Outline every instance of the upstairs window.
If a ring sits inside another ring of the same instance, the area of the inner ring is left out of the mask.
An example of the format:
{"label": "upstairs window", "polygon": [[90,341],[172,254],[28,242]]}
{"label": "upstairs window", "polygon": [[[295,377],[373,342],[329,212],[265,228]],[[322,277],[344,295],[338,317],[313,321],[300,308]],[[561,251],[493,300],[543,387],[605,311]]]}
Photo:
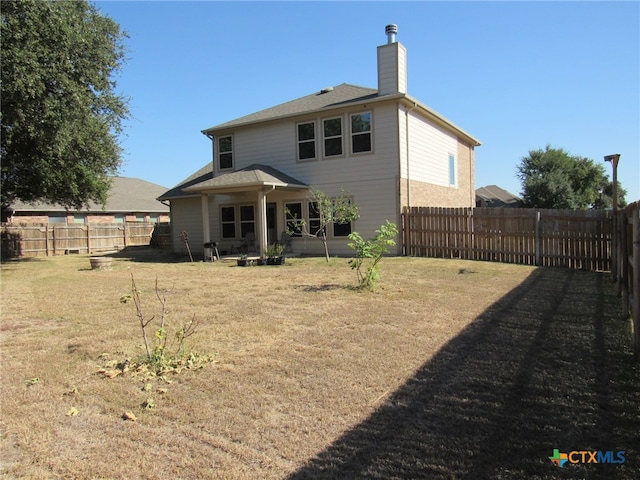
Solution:
{"label": "upstairs window", "polygon": [[227,136],[219,137],[218,142],[218,164],[220,170],[229,169],[233,168],[233,147],[232,136]]}
{"label": "upstairs window", "polygon": [[371,112],[365,112],[351,115],[351,148],[353,153],[372,152]]}
{"label": "upstairs window", "polygon": [[301,123],[297,125],[298,158],[300,160],[308,160],[316,158],[315,126],[315,122],[307,122],[305,123]]}
{"label": "upstairs window", "polygon": [[338,117],[338,118],[327,119],[323,121],[324,147],[324,156],[326,157],[342,155],[343,151],[342,136],[342,118]]}

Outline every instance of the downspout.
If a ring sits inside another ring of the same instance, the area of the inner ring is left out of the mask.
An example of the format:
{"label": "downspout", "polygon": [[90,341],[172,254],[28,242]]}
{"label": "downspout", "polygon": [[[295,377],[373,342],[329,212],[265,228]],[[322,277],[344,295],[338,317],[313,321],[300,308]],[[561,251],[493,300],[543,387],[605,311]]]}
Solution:
{"label": "downspout", "polygon": [[414,106],[405,112],[405,123],[406,121],[405,130],[405,137],[406,159],[407,185],[407,208],[411,207],[411,199],[410,176],[410,156],[409,133],[409,115],[411,111],[417,108],[417,102],[414,102]]}
{"label": "downspout", "polygon": [[475,154],[473,146],[469,145],[469,167],[470,175],[469,179],[470,183],[470,193],[471,207],[474,208],[476,204],[475,199],[475,178],[473,165],[475,164]]}
{"label": "downspout", "polygon": [[[405,111],[405,138],[406,160],[406,174],[407,178],[406,182],[407,196],[407,210],[409,210],[411,203],[411,183],[410,174],[410,155],[409,132],[409,116],[410,112],[417,108],[417,102],[414,102],[414,105],[410,109]],[[401,243],[400,254],[402,254],[402,250],[405,250],[405,255],[408,255],[407,250],[406,252],[408,242],[405,242],[404,231],[402,233],[403,237]],[[399,217],[402,219],[402,216]]]}

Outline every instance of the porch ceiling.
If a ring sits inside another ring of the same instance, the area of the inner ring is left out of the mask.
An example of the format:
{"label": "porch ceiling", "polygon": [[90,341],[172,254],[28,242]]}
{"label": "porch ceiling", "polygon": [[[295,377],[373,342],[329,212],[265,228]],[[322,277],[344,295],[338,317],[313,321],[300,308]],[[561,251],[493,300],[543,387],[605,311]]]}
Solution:
{"label": "porch ceiling", "polygon": [[255,164],[240,170],[219,175],[212,178],[185,188],[184,192],[203,193],[228,193],[257,190],[267,187],[283,188],[300,190],[309,188],[309,186],[302,182],[295,179],[272,167],[264,165]]}

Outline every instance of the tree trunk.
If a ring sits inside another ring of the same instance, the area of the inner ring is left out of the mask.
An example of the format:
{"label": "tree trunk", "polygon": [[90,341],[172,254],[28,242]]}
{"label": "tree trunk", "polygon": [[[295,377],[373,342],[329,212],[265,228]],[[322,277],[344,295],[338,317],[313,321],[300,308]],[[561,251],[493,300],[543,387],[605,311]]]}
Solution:
{"label": "tree trunk", "polygon": [[325,252],[325,253],[326,262],[329,263],[330,262],[328,248],[326,234],[326,232],[323,228],[322,231],[322,240]]}

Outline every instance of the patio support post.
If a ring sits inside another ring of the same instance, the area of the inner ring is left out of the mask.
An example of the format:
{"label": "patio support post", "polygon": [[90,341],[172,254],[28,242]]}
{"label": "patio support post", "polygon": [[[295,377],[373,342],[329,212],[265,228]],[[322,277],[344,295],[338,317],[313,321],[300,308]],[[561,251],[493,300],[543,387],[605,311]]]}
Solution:
{"label": "patio support post", "polygon": [[203,228],[203,243],[208,243],[211,241],[210,236],[209,210],[209,198],[208,194],[202,194],[201,197],[202,222]]}
{"label": "patio support post", "polygon": [[264,190],[258,190],[258,200],[257,237],[258,242],[259,246],[259,253],[260,257],[264,257],[266,253],[267,238],[266,217],[266,194]]}

